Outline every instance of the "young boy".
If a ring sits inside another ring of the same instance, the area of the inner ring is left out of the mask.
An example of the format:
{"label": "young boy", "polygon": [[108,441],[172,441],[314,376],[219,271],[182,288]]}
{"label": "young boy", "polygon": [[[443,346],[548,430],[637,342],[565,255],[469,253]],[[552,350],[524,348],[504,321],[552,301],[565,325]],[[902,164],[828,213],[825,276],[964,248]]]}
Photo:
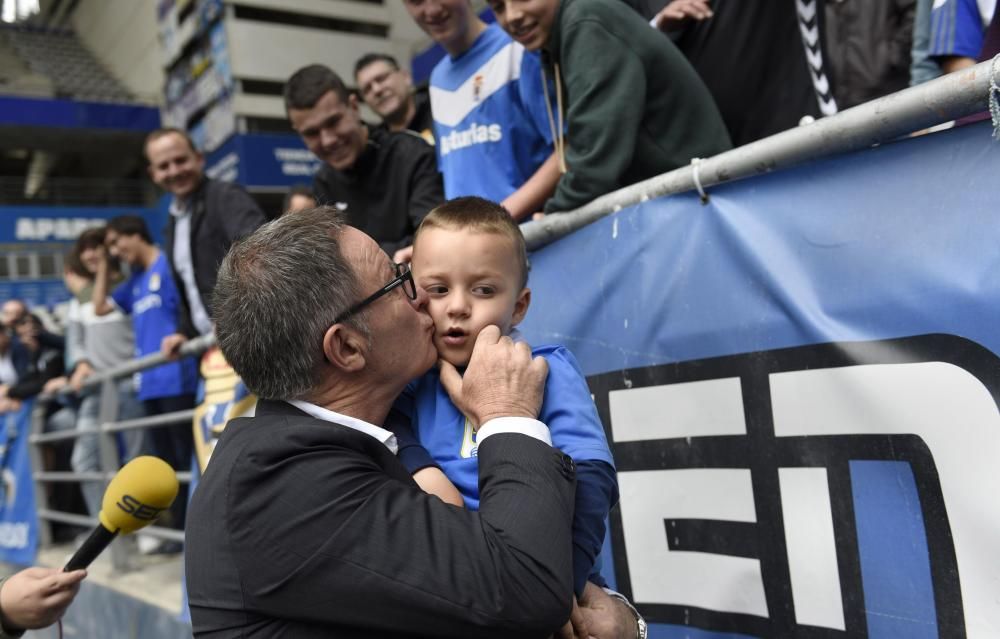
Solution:
{"label": "young boy", "polygon": [[[414,281],[429,294],[428,309],[435,323],[434,341],[441,359],[461,371],[468,363],[478,334],[486,325],[497,325],[503,334],[516,337],[514,327],[525,317],[530,301],[530,291],[526,286],[528,270],[524,240],[516,223],[501,205],[476,197],[454,199],[431,211],[416,232],[412,265]],[[614,462],[586,382],[572,354],[562,346],[535,347],[532,354],[545,356],[549,369],[539,420],[548,426],[553,444],[576,461],[577,485],[573,528],[574,542],[574,587],[580,596],[604,540],[606,513],[618,498]],[[411,417],[414,434],[460,494],[466,508],[477,509],[479,503],[476,428],[452,403],[440,381],[435,369],[408,386],[408,394],[396,406]],[[455,492],[438,470],[413,461],[405,436],[400,437],[400,457],[423,489],[455,504]]]}
{"label": "young boy", "polygon": [[[699,77],[678,49],[623,2],[600,0],[488,0],[501,26],[530,52],[540,50],[555,81],[558,109],[554,124],[557,152],[562,148],[568,170],[561,178],[554,194],[545,205],[545,213],[571,210],[586,204],[600,195],[688,164],[693,157],[709,157],[731,148],[729,136],[713,99]],[[564,105],[567,129],[564,145],[561,134]]]}

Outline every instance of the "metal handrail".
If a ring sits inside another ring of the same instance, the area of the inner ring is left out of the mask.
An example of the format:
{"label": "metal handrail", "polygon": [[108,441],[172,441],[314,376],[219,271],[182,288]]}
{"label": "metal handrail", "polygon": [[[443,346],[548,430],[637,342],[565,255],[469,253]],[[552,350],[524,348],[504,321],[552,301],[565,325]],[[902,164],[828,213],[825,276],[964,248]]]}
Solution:
{"label": "metal handrail", "polygon": [[[806,125],[785,131],[703,160],[697,166],[699,182],[704,187],[771,172],[822,157],[858,150],[894,140],[902,136],[987,109],[993,63],[988,61],[974,66],[860,105]],[[552,214],[521,226],[529,250],[535,250],[619,210],[651,199],[696,189],[696,169],[693,165],[680,168],[604,195],[573,211]]]}
{"label": "metal handrail", "polygon": [[[75,482],[108,482],[115,476],[119,466],[113,435],[122,432],[163,426],[192,421],[195,414],[193,409],[128,420],[117,421],[117,380],[143,370],[173,361],[159,353],[129,361],[91,376],[83,384],[84,389],[101,388],[100,426],[92,430],[75,429],[44,434],[44,410],[36,409],[31,432],[28,438],[31,450],[33,468],[41,468],[41,456],[37,447],[42,444],[76,439],[88,436],[99,437],[102,470],[97,472],[34,471],[32,475],[35,491],[39,522],[59,522],[86,527],[97,525],[97,518],[49,509],[43,484]],[[187,341],[181,348],[179,357],[197,356],[215,345],[214,335],[207,335]],[[114,542],[111,548],[111,561],[115,569],[125,571],[131,569],[130,552],[121,542]],[[183,542],[185,532],[154,526],[143,528],[143,534],[160,539]],[[175,473],[180,484],[191,484],[193,472],[180,471]],[[40,526],[40,535],[43,546],[52,536],[46,526]],[[56,396],[40,396],[39,405],[56,398]]]}
{"label": "metal handrail", "polygon": [[[134,359],[106,370],[95,373],[86,379],[83,384],[83,388],[93,388],[106,381],[120,378],[162,364],[168,363],[175,360],[168,358],[161,353],[155,353]],[[216,344],[214,333],[187,340],[180,349],[180,356],[198,356]]]}

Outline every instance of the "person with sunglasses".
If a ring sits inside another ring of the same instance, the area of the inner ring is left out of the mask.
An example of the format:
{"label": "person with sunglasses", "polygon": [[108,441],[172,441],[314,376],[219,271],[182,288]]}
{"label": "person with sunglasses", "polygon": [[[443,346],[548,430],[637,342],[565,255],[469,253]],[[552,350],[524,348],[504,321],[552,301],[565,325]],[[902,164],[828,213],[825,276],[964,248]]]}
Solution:
{"label": "person with sunglasses", "polygon": [[569,618],[573,594],[571,538],[575,475],[574,461],[552,446],[547,426],[537,420],[548,364],[489,325],[480,333],[463,378],[454,387],[455,398],[482,426],[478,432],[481,496],[479,513],[458,508],[420,490],[396,455],[398,441],[383,425],[393,402],[409,381],[433,367],[437,357],[426,293],[415,287],[409,268],[395,264],[373,239],[346,223],[336,210],[323,207],[276,219],[233,247],[221,266],[214,298],[216,332],[221,350],[252,392],[260,397],[254,417],[232,420],[222,435],[191,502],[186,539],[186,576],[195,637],[548,637]]}

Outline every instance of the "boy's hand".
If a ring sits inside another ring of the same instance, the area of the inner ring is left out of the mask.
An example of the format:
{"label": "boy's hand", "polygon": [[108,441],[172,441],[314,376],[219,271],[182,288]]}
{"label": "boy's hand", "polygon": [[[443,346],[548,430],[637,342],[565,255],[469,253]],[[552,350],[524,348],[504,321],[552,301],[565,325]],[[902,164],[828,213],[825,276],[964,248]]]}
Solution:
{"label": "boy's hand", "polygon": [[482,329],[477,338],[469,364],[463,378],[449,362],[440,362],[440,379],[452,402],[478,427],[493,418],[510,416],[536,418],[541,407],[545,380],[548,373],[547,362],[541,357],[532,358],[530,348],[523,341],[516,344],[509,337],[501,335],[498,326],[491,325]]}

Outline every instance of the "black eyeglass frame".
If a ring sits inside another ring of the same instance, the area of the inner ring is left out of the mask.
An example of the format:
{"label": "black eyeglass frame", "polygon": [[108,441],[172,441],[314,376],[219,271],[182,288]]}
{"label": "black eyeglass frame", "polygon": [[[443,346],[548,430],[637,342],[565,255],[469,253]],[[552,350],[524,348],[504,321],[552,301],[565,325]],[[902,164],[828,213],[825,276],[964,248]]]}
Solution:
{"label": "black eyeglass frame", "polygon": [[402,286],[405,294],[412,300],[417,300],[417,295],[416,286],[412,276],[412,272],[408,265],[398,264],[394,264],[396,276],[382,287],[381,289],[354,305],[344,312],[337,316],[334,321],[335,324],[343,322],[377,300],[390,292],[396,288]]}

